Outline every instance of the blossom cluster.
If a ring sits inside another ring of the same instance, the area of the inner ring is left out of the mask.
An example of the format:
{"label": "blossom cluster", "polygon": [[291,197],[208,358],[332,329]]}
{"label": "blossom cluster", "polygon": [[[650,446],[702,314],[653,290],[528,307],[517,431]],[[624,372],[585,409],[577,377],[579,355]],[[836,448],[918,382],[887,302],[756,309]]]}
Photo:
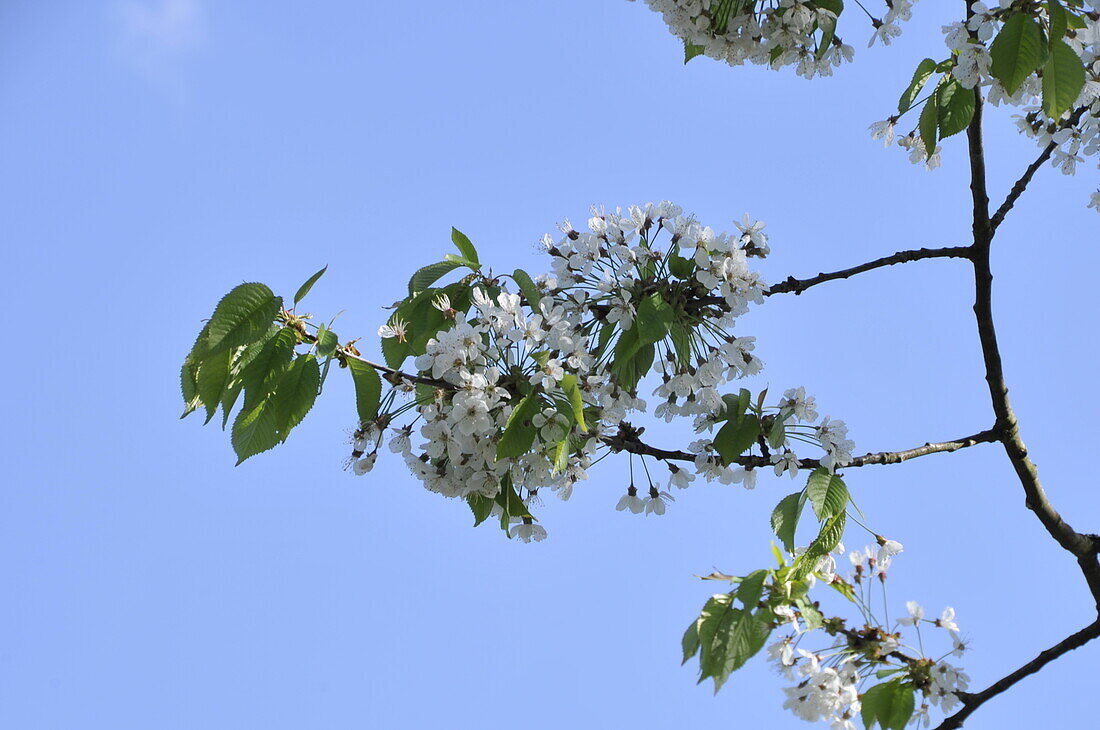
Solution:
{"label": "blossom cluster", "polygon": [[[738,317],[763,300],[766,287],[748,261],[769,254],[764,224],[744,216],[733,233],[716,232],[669,202],[612,210],[594,209],[585,231],[562,222],[559,236],[544,235],[540,245],[551,258],[551,271],[529,281],[477,273],[468,287],[468,305],[441,293],[431,303],[445,321],[415,359],[416,377],[394,377],[395,388],[376,420],[359,426],[353,444],[353,468],[358,475],[370,472],[388,432],[390,446],[429,490],[449,497],[499,499],[503,489],[513,489],[524,504],[533,505],[544,488],[567,500],[626,416],[649,408],[637,390],[647,371],[658,371],[661,381],[652,392],[662,400],[653,413],[660,418],[693,417],[698,431],[711,429],[729,408],[721,386],[759,372],[764,364],[754,353],[755,338],[729,334]],[[817,444],[824,450],[823,465],[840,467],[850,459],[852,445],[842,422],[825,418],[818,425],[815,400],[798,387],[758,414],[767,423],[781,422],[782,438],[775,437],[770,457],[775,473],[797,475],[800,462],[791,445],[795,441]],[[698,473],[706,479],[754,487],[756,471],[724,464],[707,437],[693,444],[694,470],[669,463],[669,487],[686,488]],[[634,513],[663,514],[672,494],[650,481],[647,497],[631,485],[617,507]],[[416,340],[418,325],[396,314],[378,330],[381,337],[404,343]],[[529,514],[514,519],[513,536],[539,540],[546,533]],[[407,412],[412,421],[399,426],[396,420]],[[416,426],[424,442],[412,443]]]}
{"label": "blossom cluster", "polygon": [[[846,591],[861,610],[862,629],[847,629],[842,618],[818,619],[818,625],[833,639],[830,645],[810,651],[805,645],[816,629],[800,622],[800,612],[786,605],[773,609],[777,617],[786,621],[790,629],[768,646],[767,655],[775,670],[794,685],[784,688],[784,707],[803,720],[828,722],[835,730],[853,730],[869,688],[864,685],[872,678],[888,678],[922,697],[919,706],[915,705],[911,721],[929,726],[932,706],[949,713],[960,704],[959,694],[968,690],[969,676],[945,659],[962,656],[967,647],[960,635],[954,609],[947,606],[938,619],[926,619],[923,607],[913,600],[906,603],[907,615],[893,622],[878,622],[871,605],[874,586],[882,587],[894,556],[901,552],[900,544],[882,539],[879,545],[848,553],[851,570],[844,578],[836,572],[837,556],[845,554],[843,544],[820,562],[815,577]],[[952,647],[941,656],[926,656],[920,631],[925,624],[944,631]],[[917,638],[913,643],[901,632],[912,628]]]}
{"label": "blossom cluster", "polygon": [[[836,35],[838,13],[844,8],[842,4],[793,0],[774,0],[763,2],[730,2],[726,0],[645,0],[650,8],[660,13],[672,33],[683,40],[689,49],[734,66],[746,64],[764,65],[776,69],[793,65],[798,75],[807,78],[831,75],[835,67],[853,60],[854,50]],[[867,46],[878,40],[887,45],[901,33],[899,22],[910,19],[913,0],[887,0],[883,18],[870,17],[874,31]]]}
{"label": "blossom cluster", "polygon": [[[1061,40],[1079,57],[1085,70],[1085,82],[1075,102],[1059,119],[1052,119],[1042,110],[1043,80],[1039,74],[1030,74],[1011,95],[992,73],[991,46],[1007,19],[1019,10],[1019,3],[1003,0],[990,6],[980,0],[972,4],[969,20],[943,25],[944,40],[952,55],[950,76],[966,89],[984,88],[990,103],[1020,108],[1022,113],[1014,116],[1019,131],[1034,140],[1042,148],[1055,144],[1050,163],[1067,175],[1075,173],[1078,165],[1089,157],[1100,158],[1100,0],[1084,0],[1085,7],[1075,16],[1083,27],[1068,29]],[[939,147],[929,152],[916,129],[898,139],[899,146],[907,150],[913,163],[924,162],[930,170],[940,165]],[[898,116],[871,125],[872,138],[883,140],[888,147],[894,137]],[[1037,21],[1047,28],[1054,27],[1045,5],[1037,4],[1032,11]],[[1100,190],[1091,196],[1089,206],[1100,210]]]}

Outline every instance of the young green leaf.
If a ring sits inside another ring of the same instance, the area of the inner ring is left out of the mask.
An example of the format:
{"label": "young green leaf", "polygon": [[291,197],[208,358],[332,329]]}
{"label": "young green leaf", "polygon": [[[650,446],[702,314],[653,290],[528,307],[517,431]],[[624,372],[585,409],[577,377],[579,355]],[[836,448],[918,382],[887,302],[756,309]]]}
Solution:
{"label": "young green leaf", "polygon": [[1062,4],[1057,0],[1047,0],[1047,7],[1049,22],[1048,42],[1053,46],[1056,42],[1060,42],[1065,35],[1068,25],[1068,21],[1067,12]]}
{"label": "young green leaf", "polygon": [[685,280],[689,279],[693,274],[696,268],[693,261],[678,255],[673,255],[668,260],[669,271],[677,278]]}
{"label": "young green leaf", "polygon": [[466,235],[452,227],[452,241],[460,253],[463,258],[473,263],[475,269],[480,268],[480,261],[475,247]]}
{"label": "young green leaf", "polygon": [[760,434],[760,423],[755,415],[748,414],[739,422],[730,419],[718,432],[713,441],[714,446],[719,453],[724,464],[728,465],[755,443]]}
{"label": "young green leaf", "polygon": [[910,109],[925,85],[935,70],[937,63],[932,59],[926,58],[919,63],[910,83],[900,98],[898,107],[899,113],[904,113]]}
{"label": "young green leaf", "polygon": [[682,666],[699,651],[700,642],[697,627],[698,620],[693,620],[684,634],[682,640],[682,647],[683,653]]}
{"label": "young green leaf", "polygon": [[587,427],[584,416],[584,406],[582,394],[575,375],[570,373],[567,373],[562,376],[561,385],[562,389],[569,400],[574,419],[582,432],[587,432]]}
{"label": "young green leaf", "polygon": [[771,525],[774,532],[789,552],[793,552],[795,545],[795,536],[798,522],[806,500],[805,491],[799,491],[786,496],[777,505],[773,511],[771,518]]}
{"label": "young green leaf", "polygon": [[192,412],[197,409],[202,402],[198,392],[197,377],[198,368],[192,360],[191,355],[187,355],[182,365],[180,378],[182,395],[185,403],[185,409],[179,418],[184,418]]}
{"label": "young green leaf", "polygon": [[876,722],[885,730],[903,730],[911,718],[915,707],[915,699],[913,685],[899,679],[873,686],[864,693],[861,699],[862,703],[861,715],[866,729],[871,730]]}
{"label": "young green leaf", "polygon": [[231,381],[224,392],[221,401],[221,408],[222,414],[221,425],[223,431],[226,427],[230,416],[242,389],[242,385],[239,379]]}
{"label": "young green leaf", "polygon": [[683,41],[684,47],[684,63],[686,64],[694,58],[700,55],[703,55],[705,51],[705,46],[693,44],[686,40]]}
{"label": "young green leaf", "polygon": [[529,307],[537,313],[539,310],[539,303],[541,300],[541,294],[534,282],[528,273],[522,269],[516,269],[513,273],[513,278],[519,288],[522,295],[527,301]]}
{"label": "young green leaf", "polygon": [[536,436],[536,430],[531,421],[540,408],[539,398],[533,393],[524,397],[511,413],[500,441],[497,447],[496,458],[499,460],[503,458],[521,456],[529,451]]}
{"label": "young green leaf", "polygon": [[276,427],[280,440],[285,442],[291,431],[310,411],[316,399],[320,382],[320,373],[318,361],[312,354],[298,356],[287,369],[270,399],[276,422]]}
{"label": "young green leaf", "polygon": [[991,66],[990,73],[1001,82],[1008,94],[1015,94],[1024,80],[1037,70],[1043,59],[1043,36],[1041,28],[1033,18],[1023,12],[1016,12],[1007,20],[990,47]]}
{"label": "young green leaf", "polygon": [[804,578],[815,569],[820,559],[836,548],[842,538],[846,522],[846,511],[841,511],[824,523],[817,538],[808,546],[805,552],[796,559],[792,573],[792,579],[799,580]]}
{"label": "young green leaf", "polygon": [[283,328],[270,338],[241,371],[241,379],[245,392],[244,410],[250,410],[260,401],[264,399],[272,392],[291,361],[297,340],[297,335],[292,328]]}
{"label": "young green leaf", "polygon": [[1079,56],[1063,41],[1059,40],[1052,43],[1049,56],[1043,70],[1042,86],[1044,112],[1053,119],[1058,119],[1074,105],[1085,83],[1085,69]]}
{"label": "young green leaf", "polygon": [[938,118],[937,91],[926,101],[918,121],[918,127],[926,152],[926,158],[930,158],[935,152],[938,140]]}
{"label": "young green leaf", "polygon": [[307,295],[313,286],[327,270],[327,265],[314,274],[301,285],[295,294],[293,301],[295,307]]}
{"label": "young green leaf", "polygon": [[762,595],[765,582],[771,571],[760,569],[752,572],[742,580],[738,588],[737,597],[742,603],[747,610],[754,610]]}
{"label": "young green leaf", "polygon": [[491,516],[492,510],[495,503],[493,499],[479,494],[471,494],[465,498],[475,517],[474,527],[479,525]]}
{"label": "young green leaf", "polygon": [[265,398],[250,408],[240,410],[232,426],[231,443],[238,458],[237,466],[253,455],[269,450],[281,442],[276,415],[269,399]]}
{"label": "young green leaf", "polygon": [[346,361],[353,379],[356,395],[356,406],[360,424],[366,424],[374,420],[378,413],[382,388],[382,384],[379,374],[373,367],[358,359],[349,357]]}
{"label": "young green leaf", "polygon": [[786,429],[784,419],[777,416],[772,421],[767,436],[767,442],[771,448],[777,450],[781,448],[786,441]]}
{"label": "young green leaf", "polygon": [[752,613],[748,610],[732,608],[727,611],[720,619],[711,642],[711,649],[708,655],[709,662],[705,670],[714,679],[715,693],[719,691],[730,675],[745,664],[748,660],[762,649],[771,631],[769,621],[765,619],[763,611]]}
{"label": "young green leaf", "polygon": [[938,122],[940,139],[945,139],[966,129],[974,115],[976,99],[974,90],[965,88],[956,79],[950,78],[940,84],[936,92],[936,103],[938,111]]}
{"label": "young green leaf", "polygon": [[222,396],[230,377],[230,366],[234,350],[223,350],[217,354],[209,357],[203,361],[198,370],[196,379],[198,396],[200,401],[205,407],[207,415],[204,423],[208,423],[214,416],[221,401]]}
{"label": "young green leaf", "polygon": [[451,271],[462,266],[461,262],[449,260],[431,264],[416,271],[410,279],[408,285],[408,291],[411,296],[429,287],[439,279]]}
{"label": "young green leaf", "polygon": [[639,339],[641,345],[655,343],[663,339],[668,333],[669,327],[675,316],[673,310],[664,300],[659,293],[655,293],[642,299],[638,306],[635,321]]}
{"label": "young green leaf", "polygon": [[316,336],[318,357],[325,358],[331,357],[335,352],[339,345],[339,340],[338,335],[322,324],[319,328]]}
{"label": "young green leaf", "polygon": [[837,24],[837,19],[828,17],[819,17],[818,24],[821,29],[821,36],[815,52],[815,58],[820,61],[834,41]]}
{"label": "young green leaf", "polygon": [[282,302],[267,286],[257,283],[246,283],[235,288],[220,300],[208,324],[208,332],[202,356],[203,360],[224,350],[251,343],[265,334],[280,309]]}
{"label": "young green leaf", "polygon": [[678,320],[674,320],[670,325],[669,329],[679,367],[685,368],[691,365],[691,346],[690,342],[691,330]]}
{"label": "young green leaf", "polygon": [[843,480],[824,467],[820,467],[811,474],[807,482],[806,493],[819,520],[826,520],[845,510],[849,496],[848,490]]}

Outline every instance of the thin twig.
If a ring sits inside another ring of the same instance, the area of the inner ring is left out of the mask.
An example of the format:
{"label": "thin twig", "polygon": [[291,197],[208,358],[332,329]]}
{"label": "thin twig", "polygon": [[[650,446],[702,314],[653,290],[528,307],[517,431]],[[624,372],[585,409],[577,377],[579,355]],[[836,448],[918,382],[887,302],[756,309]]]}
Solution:
{"label": "thin twig", "polygon": [[791,277],[770,287],[765,292],[766,296],[785,293],[793,293],[798,295],[812,286],[833,280],[846,279],[856,274],[886,266],[933,258],[970,258],[972,248],[966,247],[925,248],[903,251],[850,268],[830,273],[821,273],[814,277],[799,280]]}
{"label": "thin twig", "polygon": [[[853,458],[844,468],[854,468],[871,465],[883,465],[900,463],[915,458],[936,453],[948,453],[982,443],[991,443],[998,440],[998,433],[993,430],[986,430],[966,437],[944,442],[930,442],[918,447],[899,451],[870,453]],[[604,436],[600,439],[614,450],[653,457],[659,460],[695,462],[697,455],[685,451],[661,449],[644,443],[632,435],[621,430],[618,434]],[[774,466],[770,460],[764,457],[748,455],[739,457],[731,462],[746,468],[761,468]],[[800,459],[800,468],[815,469],[821,465],[819,459]]]}
{"label": "thin twig", "polygon": [[[1013,186],[1005,200],[992,217],[990,221],[991,228],[995,231],[1016,202],[1026,189],[1031,180],[1040,167],[1049,159],[1058,145],[1055,141],[1051,141],[1044,148],[1036,160],[1028,166],[1024,173]],[[1060,127],[1064,128],[1076,125],[1089,107],[1080,107]]]}

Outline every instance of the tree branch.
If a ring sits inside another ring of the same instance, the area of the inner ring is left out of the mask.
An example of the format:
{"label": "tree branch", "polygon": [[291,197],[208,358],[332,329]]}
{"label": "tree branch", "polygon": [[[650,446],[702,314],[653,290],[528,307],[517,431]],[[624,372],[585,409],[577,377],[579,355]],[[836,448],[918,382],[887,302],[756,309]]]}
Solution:
{"label": "tree branch", "polygon": [[1066,550],[1077,557],[1097,606],[1100,611],[1100,564],[1097,560],[1098,541],[1095,536],[1078,533],[1064,520],[1049,501],[1041,484],[1036,466],[1029,457],[1027,449],[1020,435],[1018,422],[1010,403],[992,313],[992,276],[989,259],[994,230],[988,213],[981,131],[981,96],[976,92],[975,116],[968,129],[974,208],[973,212],[975,292],[974,310],[986,373],[986,379],[996,419],[996,430],[1025,492],[1025,505],[1035,514],[1051,536]]}
{"label": "tree branch", "polygon": [[[1033,177],[1038,170],[1051,156],[1058,144],[1052,141],[1046,146],[1035,161],[1028,166],[1024,173],[1013,186],[1005,200],[990,220],[991,227],[994,232],[1025,190]],[[1075,126],[1079,121],[1088,107],[1081,107],[1075,111],[1061,127]]]}
{"label": "tree branch", "polygon": [[856,274],[886,266],[933,258],[969,258],[971,254],[971,247],[924,248],[903,251],[850,268],[830,273],[819,273],[817,276],[800,280],[792,277],[769,287],[764,296],[786,293],[800,294],[810,287],[833,280],[846,279]]}
{"label": "tree branch", "polygon": [[988,700],[1005,691],[1024,678],[1037,672],[1050,662],[1100,636],[1100,619],[1040,653],[1037,657],[1010,674],[999,680],[981,692],[962,695],[963,708],[943,721],[935,730],[956,730],[977,709]]}
{"label": "tree branch", "polygon": [[[969,436],[945,442],[930,442],[918,447],[900,451],[870,453],[853,458],[851,462],[843,468],[855,468],[864,466],[894,464],[934,453],[948,453],[982,443],[991,443],[999,440],[996,430],[986,430]],[[614,450],[652,457],[661,460],[694,462],[697,455],[685,451],[661,449],[644,443],[634,435],[635,429],[620,427],[619,433],[601,437],[603,442]],[[761,468],[774,466],[769,459],[761,456],[740,456],[732,462],[746,468]],[[820,459],[800,459],[800,468],[815,469],[820,466]]]}

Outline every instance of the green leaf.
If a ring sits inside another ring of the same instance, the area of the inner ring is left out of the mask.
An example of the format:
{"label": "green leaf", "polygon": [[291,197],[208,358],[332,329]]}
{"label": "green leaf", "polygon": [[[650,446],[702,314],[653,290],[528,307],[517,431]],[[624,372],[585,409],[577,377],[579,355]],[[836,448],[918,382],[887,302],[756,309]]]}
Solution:
{"label": "green leaf", "polygon": [[795,600],[795,604],[801,614],[807,630],[812,630],[822,628],[824,624],[824,615],[813,604],[807,597],[802,597]]}
{"label": "green leaf", "polygon": [[320,382],[320,373],[318,361],[313,355],[306,354],[296,358],[283,375],[270,399],[270,406],[274,413],[277,432],[281,441],[285,441],[291,431],[310,411],[316,399]]}
{"label": "green leaf", "polygon": [[1009,95],[1015,94],[1024,80],[1037,70],[1042,61],[1043,41],[1042,30],[1033,18],[1023,12],[1016,12],[1005,23],[990,47],[991,64],[990,71],[993,76],[1000,81]]}
{"label": "green leaf", "polygon": [[685,632],[682,639],[682,645],[683,653],[682,666],[699,651],[700,642],[697,627],[697,620],[693,620]]}
{"label": "green leaf", "polygon": [[898,109],[900,113],[904,113],[910,109],[925,85],[935,70],[937,64],[933,59],[927,58],[920,62],[915,72],[909,85],[903,93],[899,101]]}
{"label": "green leaf", "polygon": [[575,375],[570,373],[565,373],[561,381],[561,388],[568,398],[572,409],[574,419],[582,432],[587,432],[587,428],[584,416],[584,406],[582,394]]}
{"label": "green leaf", "polygon": [[201,398],[199,397],[197,381],[197,366],[193,362],[190,354],[185,359],[182,365],[180,378],[182,395],[185,403],[185,409],[179,418],[184,418],[196,409],[201,405]]}
{"label": "green leaf", "polygon": [[712,21],[711,28],[715,33],[720,34],[725,33],[728,29],[728,24],[731,13],[735,8],[739,8],[744,0],[717,0],[711,7],[711,15]]}
{"label": "green leaf", "polygon": [[450,260],[435,263],[424,267],[415,272],[409,281],[408,286],[409,295],[411,296],[429,287],[439,279],[451,271],[464,265],[458,261]]}
{"label": "green leaf", "polygon": [[640,344],[644,345],[659,342],[668,334],[669,326],[675,317],[673,310],[664,300],[659,293],[655,293],[642,299],[638,306],[635,320]]}
{"label": "green leaf", "polygon": [[689,279],[693,274],[696,268],[693,261],[678,255],[674,255],[668,258],[669,271],[677,278],[685,280]]}
{"label": "green leaf", "polygon": [[818,23],[822,33],[817,45],[817,49],[815,53],[815,57],[818,61],[825,55],[835,38],[837,23],[835,18],[820,17]]}
{"label": "green leaf", "polygon": [[437,335],[440,330],[453,325],[453,321],[447,319],[445,315],[431,304],[440,293],[446,293],[452,300],[452,307],[459,309],[462,303],[454,301],[458,298],[458,292],[469,289],[457,284],[440,289],[426,288],[409,297],[400,304],[391,317],[389,321],[402,320],[406,323],[408,334],[405,342],[401,342],[395,337],[381,338],[381,347],[386,364],[392,368],[399,368],[408,356],[423,354],[428,340]]}
{"label": "green leaf", "polygon": [[511,413],[500,441],[497,448],[496,457],[499,460],[503,458],[521,456],[529,451],[536,436],[536,429],[530,421],[539,410],[540,404],[537,394],[533,393],[524,397]]}
{"label": "green leaf", "polygon": [[[732,618],[732,610],[733,594],[716,594],[706,602],[697,621],[697,629],[700,646],[700,682],[713,675],[716,668],[720,669],[724,662],[724,648]],[[716,662],[714,658],[716,646],[723,654]],[[715,641],[721,635],[721,642]]]}
{"label": "green leaf", "polygon": [[293,301],[295,306],[307,295],[313,286],[327,270],[327,265],[318,271],[303,283],[295,293]]}
{"label": "green leaf", "polygon": [[508,535],[512,517],[533,518],[514,487],[509,475],[505,474],[501,481],[501,487],[494,501],[501,508],[500,527]]}
{"label": "green leaf", "polygon": [[945,139],[966,129],[970,123],[975,111],[975,90],[965,88],[956,79],[948,78],[937,88],[935,97],[938,114],[938,122],[940,139]]}
{"label": "green leaf", "polygon": [[237,466],[250,457],[268,450],[279,444],[281,440],[278,429],[278,421],[269,399],[265,398],[251,408],[243,409],[239,412],[232,427],[231,442],[238,459]]}
{"label": "green leaf", "polygon": [[404,361],[411,353],[411,349],[406,342],[401,342],[394,338],[381,338],[381,348],[385,362],[390,367],[396,369],[400,367]]}
{"label": "green leaf", "polygon": [[233,350],[224,350],[203,361],[198,370],[196,378],[197,391],[200,402],[205,406],[207,416],[204,423],[209,423],[216,412],[230,377],[230,365],[234,352]]}
{"label": "green leaf", "polygon": [[1058,0],[1047,0],[1047,7],[1050,26],[1048,36],[1048,40],[1051,45],[1051,49],[1053,52],[1053,45],[1064,37],[1068,26],[1068,15],[1065,9]]}
{"label": "green leaf", "polygon": [[378,372],[371,366],[360,360],[349,357],[346,361],[353,379],[356,395],[356,406],[360,424],[365,425],[377,417],[380,402],[382,383]]}
{"label": "green leaf", "polygon": [[767,441],[770,447],[777,450],[781,448],[786,441],[786,434],[784,420],[776,415],[772,421],[767,437]]}
{"label": "green leaf", "polygon": [[885,730],[903,730],[913,714],[915,703],[913,685],[900,679],[894,680],[871,687],[861,697],[862,706],[861,714],[865,727],[870,730],[876,722]]}
{"label": "green leaf", "polygon": [[541,299],[541,295],[537,287],[532,279],[527,272],[521,269],[516,269],[513,273],[513,278],[519,288],[521,293],[526,300],[528,305],[533,311],[538,312]]}
{"label": "green leaf", "polygon": [[475,517],[474,527],[479,525],[491,516],[492,509],[495,503],[494,499],[478,494],[473,494],[466,497],[466,500],[470,507]]}
{"label": "green leaf", "polygon": [[741,581],[737,592],[737,597],[742,603],[747,610],[754,610],[762,595],[766,579],[770,576],[770,571],[762,569],[752,572]]}
{"label": "green leaf", "polygon": [[751,392],[742,387],[737,395],[727,394],[722,396],[725,407],[721,414],[719,420],[723,420],[740,422],[743,418],[751,402]]}
{"label": "green leaf", "polygon": [[322,324],[318,330],[316,337],[317,339],[317,351],[318,357],[325,358],[331,357],[335,352],[339,345],[339,339],[337,334]]}
{"label": "green leaf", "polygon": [[282,328],[274,336],[269,339],[255,356],[241,371],[241,379],[245,392],[244,410],[252,410],[256,403],[266,398],[275,388],[278,381],[290,363],[297,343],[297,335],[292,328]]}
{"label": "green leaf", "polygon": [[686,64],[694,58],[704,54],[705,50],[704,46],[693,44],[684,39],[684,63]]}
{"label": "green leaf", "polygon": [[1051,43],[1051,51],[1043,70],[1042,84],[1044,112],[1053,119],[1058,119],[1074,105],[1085,83],[1085,69],[1080,58],[1064,41],[1058,40]]}
{"label": "green leaf", "polygon": [[224,430],[228,424],[229,418],[239,396],[243,386],[239,379],[234,379],[226,388],[221,399],[222,419],[222,429]]}
{"label": "green leaf", "polygon": [[918,123],[919,132],[924,143],[926,152],[926,157],[930,158],[935,152],[938,139],[937,137],[938,123],[938,111],[935,92],[926,102],[922,110]]}
{"label": "green leaf", "polygon": [[714,617],[700,623],[698,629],[700,645],[704,652],[700,659],[702,679],[708,676],[713,677],[716,694],[731,674],[742,666],[763,647],[771,631],[769,624],[764,618],[764,612],[752,613],[747,610],[724,607]]}
{"label": "green leaf", "polygon": [[793,552],[795,545],[795,537],[797,526],[806,498],[804,490],[787,495],[778,503],[771,516],[771,525],[774,532],[789,552]]}
{"label": "green leaf", "polygon": [[843,0],[817,0],[814,4],[818,8],[828,10],[838,17],[842,14],[844,7]]}
{"label": "green leaf", "polygon": [[678,320],[671,322],[670,329],[670,333],[679,367],[686,368],[690,366],[691,362],[691,348],[690,344],[691,330],[685,326]]}
{"label": "green leaf", "polygon": [[629,329],[621,333],[615,347],[615,356],[610,371],[617,376],[620,387],[628,391],[633,391],[641,379],[648,371],[652,365],[655,354],[654,344],[641,342],[639,333],[640,319],[636,317],[633,326]]}
{"label": "green leaf", "polygon": [[837,581],[828,582],[828,585],[843,596],[849,601],[853,603],[857,602],[855,593],[852,585],[844,581]]}
{"label": "green leaf", "polygon": [[475,264],[475,269],[480,267],[479,257],[475,247],[466,235],[452,227],[452,241],[461,254],[463,258]]}
{"label": "green leaf", "polygon": [[849,497],[848,489],[842,479],[823,467],[819,467],[810,476],[807,483],[806,493],[819,520],[826,520],[845,510]]}
{"label": "green leaf", "polygon": [[753,445],[761,433],[759,420],[754,415],[748,414],[739,422],[730,420],[719,430],[713,441],[714,446],[722,458],[724,464],[728,465]]}
{"label": "green leaf", "polygon": [[815,569],[820,559],[836,548],[842,538],[846,522],[846,512],[841,511],[824,523],[818,536],[796,560],[792,573],[792,577],[797,580],[802,579]]}
{"label": "green leaf", "polygon": [[567,435],[564,439],[559,442],[555,448],[552,467],[552,474],[559,474],[567,468],[570,451],[570,440]]}
{"label": "green leaf", "polygon": [[235,288],[219,302],[208,324],[208,332],[202,359],[207,358],[224,350],[251,343],[264,335],[281,308],[282,298],[277,298],[267,286],[257,283],[246,283]]}

